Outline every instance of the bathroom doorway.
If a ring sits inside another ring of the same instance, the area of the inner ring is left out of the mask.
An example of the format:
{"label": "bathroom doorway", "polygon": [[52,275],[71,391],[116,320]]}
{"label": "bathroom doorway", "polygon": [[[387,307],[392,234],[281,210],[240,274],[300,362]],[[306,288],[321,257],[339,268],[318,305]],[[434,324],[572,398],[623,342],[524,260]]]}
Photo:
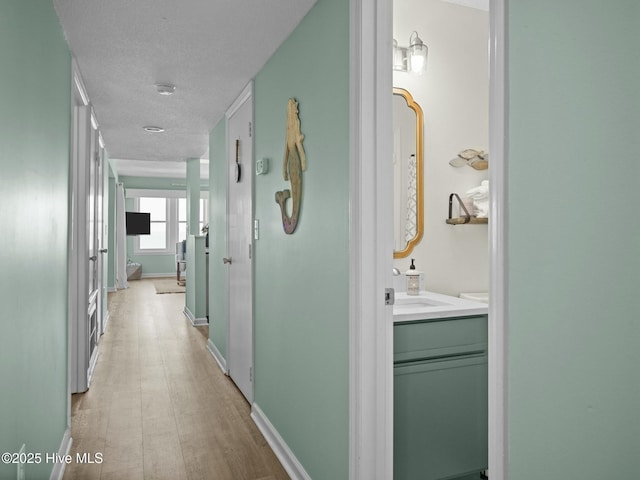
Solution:
{"label": "bathroom doorway", "polygon": [[[351,75],[352,141],[352,249],[351,270],[353,279],[370,278],[352,287],[351,336],[351,378],[350,479],[392,479],[393,424],[392,385],[392,308],[385,306],[380,292],[393,285],[392,271],[393,261],[385,257],[393,246],[392,230],[393,213],[388,204],[375,201],[379,198],[391,198],[391,170],[388,159],[392,156],[391,100],[392,80],[392,30],[393,0],[379,0],[372,2],[352,0],[351,46],[353,54]],[[506,336],[505,279],[506,230],[505,226],[506,196],[505,166],[506,112],[506,72],[505,68],[506,6],[504,0],[491,0],[489,12],[490,30],[489,105],[489,149],[491,156],[489,179],[491,184],[489,238],[490,289],[492,298],[489,312],[489,468],[492,480],[503,480],[506,470],[505,414],[506,370],[505,340]]]}

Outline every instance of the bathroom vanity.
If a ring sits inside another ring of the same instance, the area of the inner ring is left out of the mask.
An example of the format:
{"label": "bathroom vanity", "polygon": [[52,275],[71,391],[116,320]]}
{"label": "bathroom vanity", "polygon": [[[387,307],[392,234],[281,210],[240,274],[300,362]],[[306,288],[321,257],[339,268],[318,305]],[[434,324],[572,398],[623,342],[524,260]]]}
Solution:
{"label": "bathroom vanity", "polygon": [[397,293],[394,312],[394,480],[431,480],[481,478],[480,473],[486,469],[488,461],[487,416],[488,401],[487,356],[487,304],[428,292],[422,292],[418,297]]}

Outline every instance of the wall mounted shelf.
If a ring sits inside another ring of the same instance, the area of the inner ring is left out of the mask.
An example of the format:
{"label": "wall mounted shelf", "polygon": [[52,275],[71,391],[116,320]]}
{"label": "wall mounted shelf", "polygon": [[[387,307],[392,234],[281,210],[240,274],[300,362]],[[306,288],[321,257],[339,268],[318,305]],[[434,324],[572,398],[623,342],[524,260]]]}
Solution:
{"label": "wall mounted shelf", "polygon": [[[445,222],[450,225],[477,224],[488,224],[488,218],[478,218],[470,215],[467,209],[457,193],[450,193],[449,200],[448,217]],[[465,215],[461,217],[452,217],[453,200],[455,197]]]}
{"label": "wall mounted shelf", "polygon": [[446,221],[447,224],[452,225],[475,224],[488,224],[488,218],[464,217],[455,217],[453,218],[448,218]]}

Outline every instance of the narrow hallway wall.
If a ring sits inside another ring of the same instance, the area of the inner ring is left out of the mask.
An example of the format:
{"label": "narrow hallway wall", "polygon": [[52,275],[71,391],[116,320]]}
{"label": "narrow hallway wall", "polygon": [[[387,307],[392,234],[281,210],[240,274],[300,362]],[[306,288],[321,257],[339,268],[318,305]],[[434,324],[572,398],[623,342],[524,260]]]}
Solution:
{"label": "narrow hallway wall", "polygon": [[210,348],[216,348],[222,357],[226,359],[226,337],[227,333],[226,320],[227,296],[227,266],[222,263],[221,259],[227,256],[226,207],[227,186],[226,155],[226,124],[223,118],[210,133],[209,164],[210,193],[209,214],[209,257],[210,261],[209,302],[209,338]]}
{"label": "narrow hallway wall", "polygon": [[[0,333],[0,452],[17,452],[24,443],[26,452],[46,454],[58,452],[67,424],[68,378],[67,367],[68,238],[71,59],[58,19],[51,2],[14,0],[5,0],[0,3],[0,155],[2,177],[0,219],[0,249],[5,273],[0,276],[0,301],[2,307]],[[48,478],[54,464],[44,462],[25,466],[27,478]],[[0,478],[16,478],[16,465],[0,463]]]}
{"label": "narrow hallway wall", "polygon": [[520,480],[576,478],[593,480],[637,478],[640,467],[640,369],[640,305],[637,292],[640,285],[640,227],[634,219],[640,166],[635,153],[640,146],[638,31],[640,8],[637,2],[622,0],[607,2],[509,0],[509,136],[508,211],[509,371],[508,420],[509,478]]}
{"label": "narrow hallway wall", "polygon": [[[255,242],[255,400],[314,480],[348,479],[349,419],[349,71],[349,3],[341,0],[320,0],[257,76],[255,82],[255,159],[270,158],[270,172],[255,178],[255,216],[260,222],[260,239]],[[280,209],[274,199],[275,192],[292,187],[283,179],[282,168],[285,145],[287,102],[290,97],[297,100],[307,166],[303,176],[302,204],[297,228],[292,235],[284,234]]]}
{"label": "narrow hallway wall", "polygon": [[[338,0],[320,0],[254,79],[254,159],[269,158],[269,173],[254,177],[254,216],[259,222],[259,238],[254,243],[254,400],[313,480],[347,480],[349,467],[349,351],[349,48],[349,2]],[[226,194],[225,121],[221,120],[210,133],[210,176],[211,182],[210,235],[211,276],[210,297],[210,342],[224,358],[226,354],[226,268],[220,260],[226,253]],[[275,192],[291,187],[283,178],[282,171],[289,97],[297,99],[308,169],[304,172],[301,214],[297,229],[292,235],[284,234],[279,206],[275,201]]]}

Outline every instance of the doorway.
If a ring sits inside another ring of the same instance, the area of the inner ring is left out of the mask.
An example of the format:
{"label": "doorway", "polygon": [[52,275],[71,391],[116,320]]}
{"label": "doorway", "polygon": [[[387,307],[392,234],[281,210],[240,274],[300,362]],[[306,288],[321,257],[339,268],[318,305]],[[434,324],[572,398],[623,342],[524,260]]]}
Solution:
{"label": "doorway", "polygon": [[98,357],[98,345],[102,327],[103,297],[102,254],[107,252],[103,247],[103,152],[95,119],[79,73],[74,61],[72,76],[73,80],[72,93],[72,145],[70,162],[71,182],[70,205],[69,288],[69,384],[70,393],[84,392],[89,388],[92,372]]}
{"label": "doorway", "polygon": [[253,302],[252,221],[253,217],[252,202],[253,149],[252,128],[253,120],[252,83],[250,83],[227,112],[227,164],[228,168],[227,183],[227,256],[224,261],[228,268],[227,283],[228,301],[227,317],[228,373],[250,404],[253,400]]}
{"label": "doorway", "polygon": [[[392,262],[389,253],[393,248],[392,230],[393,212],[378,198],[391,198],[391,189],[389,160],[392,156],[391,113],[392,67],[392,0],[351,0],[351,73],[351,202],[353,214],[351,221],[351,260],[350,371],[350,479],[380,480],[392,478],[393,426],[393,406],[391,390],[393,384],[391,308],[384,305],[382,292],[392,285]],[[506,428],[506,252],[506,159],[506,41],[507,21],[505,0],[490,0],[490,52],[489,149],[492,161],[489,178],[491,184],[489,237],[490,289],[492,297],[489,314],[489,468],[492,480],[503,480],[507,471]]]}

